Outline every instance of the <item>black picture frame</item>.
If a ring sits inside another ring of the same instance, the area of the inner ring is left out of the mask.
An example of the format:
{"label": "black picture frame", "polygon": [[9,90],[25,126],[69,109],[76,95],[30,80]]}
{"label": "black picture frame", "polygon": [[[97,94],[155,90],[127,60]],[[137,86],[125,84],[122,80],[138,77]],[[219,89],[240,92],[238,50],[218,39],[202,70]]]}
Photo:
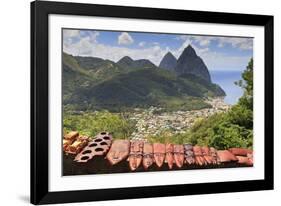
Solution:
{"label": "black picture frame", "polygon": [[[31,3],[31,184],[31,203],[36,204],[65,203],[71,202],[92,201],[124,199],[184,195],[219,193],[248,191],[261,190],[272,190],[274,185],[273,170],[273,105],[273,16],[242,14],[210,12],[149,8],[143,8],[120,6],[97,5],[89,4],[71,3],[55,2],[35,1]],[[225,24],[250,25],[263,26],[265,29],[265,48],[264,52],[265,62],[264,66],[265,72],[264,80],[265,82],[265,118],[264,122],[265,128],[265,134],[264,155],[265,163],[264,172],[265,176],[263,180],[239,181],[211,183],[189,184],[157,186],[125,188],[85,190],[78,190],[54,192],[49,192],[48,187],[48,137],[49,133],[48,129],[49,121],[48,115],[49,107],[48,84],[49,80],[48,73],[48,14],[78,15],[87,16],[116,17],[123,18],[146,19],[177,21],[197,22]]]}

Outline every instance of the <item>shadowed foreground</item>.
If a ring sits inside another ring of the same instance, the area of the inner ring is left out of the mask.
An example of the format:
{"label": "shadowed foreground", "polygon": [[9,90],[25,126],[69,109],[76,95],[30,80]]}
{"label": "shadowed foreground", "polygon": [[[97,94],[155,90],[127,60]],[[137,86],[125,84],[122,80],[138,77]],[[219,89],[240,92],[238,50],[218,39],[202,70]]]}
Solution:
{"label": "shadowed foreground", "polygon": [[99,174],[122,173],[129,173],[127,172],[133,173],[138,172],[169,171],[182,170],[205,169],[225,168],[248,167],[253,167],[242,164],[234,163],[222,163],[219,165],[206,165],[202,166],[194,165],[188,165],[184,164],[183,168],[178,168],[174,164],[173,170],[169,170],[167,163],[164,163],[162,167],[158,168],[155,163],[145,171],[142,165],[134,171],[132,172],[129,167],[129,162],[124,160],[117,164],[112,166],[107,160],[103,157],[98,156],[92,159],[85,163],[73,162],[74,156],[70,155],[63,155],[63,176],[72,175],[76,175]]}

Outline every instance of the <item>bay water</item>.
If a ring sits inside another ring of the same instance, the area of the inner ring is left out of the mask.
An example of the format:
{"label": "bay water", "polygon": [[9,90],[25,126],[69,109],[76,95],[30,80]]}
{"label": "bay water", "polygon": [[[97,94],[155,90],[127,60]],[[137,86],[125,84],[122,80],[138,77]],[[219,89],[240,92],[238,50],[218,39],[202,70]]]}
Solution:
{"label": "bay water", "polygon": [[216,70],[218,71],[210,71],[211,78],[214,84],[215,83],[217,84],[225,91],[226,95],[226,96],[224,100],[227,103],[232,105],[237,103],[239,99],[243,94],[243,89],[234,83],[234,82],[238,81],[242,79],[242,75],[243,71],[220,71]]}

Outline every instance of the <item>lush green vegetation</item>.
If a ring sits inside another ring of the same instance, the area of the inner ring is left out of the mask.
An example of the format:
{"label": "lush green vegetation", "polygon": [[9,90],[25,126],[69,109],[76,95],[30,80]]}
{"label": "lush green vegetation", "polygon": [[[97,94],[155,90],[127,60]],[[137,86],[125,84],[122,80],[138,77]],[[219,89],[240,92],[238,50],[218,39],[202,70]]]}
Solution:
{"label": "lush green vegetation", "polygon": [[189,143],[201,145],[207,145],[215,147],[221,149],[232,147],[244,147],[251,148],[253,144],[253,60],[251,59],[245,71],[243,72],[242,77],[243,79],[236,83],[236,84],[244,89],[244,95],[240,98],[238,103],[229,110],[229,112],[216,114],[204,119],[198,119],[194,124],[192,128],[187,133],[174,136],[168,136],[166,137],[162,135],[156,137],[157,141],[164,142],[185,143]]}
{"label": "lush green vegetation", "polygon": [[142,108],[146,108],[152,106],[161,107],[166,109],[175,111],[180,110],[191,110],[211,107],[203,101],[203,97],[224,96],[224,91],[217,85],[195,76],[191,74],[178,76],[175,72],[165,70],[154,66],[148,67],[145,65],[151,65],[145,60],[141,60],[133,61],[133,66],[116,63],[98,58],[90,57],[75,57],[67,54],[63,54],[63,101],[64,109],[70,111],[86,111],[107,110],[113,112],[127,111],[135,107]]}
{"label": "lush green vegetation", "polygon": [[[99,132],[104,131],[108,131],[112,132],[115,138],[129,138],[131,134],[135,129],[135,122],[130,121],[126,115],[119,111],[129,111],[131,108],[153,106],[163,107],[163,110],[155,112],[200,109],[210,107],[202,98],[224,94],[220,87],[195,77],[187,76],[176,76],[167,71],[156,69],[137,69],[125,72],[121,70],[119,66],[109,61],[105,61],[97,58],[93,64],[93,59],[79,59],[75,60],[73,56],[65,55],[64,66],[64,77],[63,82],[64,98],[64,132],[75,130],[79,131],[81,134],[93,137]],[[244,147],[251,148],[253,143],[253,60],[251,59],[240,80],[236,84],[244,89],[244,93],[237,104],[232,107],[228,112],[216,114],[204,119],[202,118],[197,119],[191,129],[182,134],[173,135],[173,131],[167,130],[158,135],[146,137],[151,142],[160,142],[164,143],[169,142],[177,144],[188,143],[213,146],[219,149],[234,147]],[[106,77],[101,81],[94,81],[97,74]],[[112,78],[112,71],[116,70],[115,74],[114,78]],[[107,76],[106,71],[111,73],[110,77]],[[80,111],[84,112],[74,113],[70,111]],[[108,109],[110,112],[101,109]],[[109,108],[104,108],[107,104]],[[100,110],[97,112],[92,112],[95,110]],[[111,113],[112,111],[120,113]]]}
{"label": "lush green vegetation", "polygon": [[64,126],[64,133],[71,131],[79,131],[80,134],[89,136],[94,137],[98,133],[102,131],[109,131],[113,134],[114,138],[123,139],[128,138],[135,128],[135,122],[129,121],[124,114],[114,114],[107,111],[101,111],[92,113],[90,112],[78,114],[72,114],[68,112],[64,112],[64,118],[63,122]]}
{"label": "lush green vegetation", "polygon": [[173,132],[174,131],[168,130],[164,130],[166,131],[162,131],[159,135],[155,135],[153,137],[152,135],[147,137],[147,140],[152,143],[167,143],[180,144],[189,143],[190,141],[189,139],[190,135],[189,133],[179,134],[174,135]]}
{"label": "lush green vegetation", "polygon": [[152,113],[157,114],[165,112],[182,111],[198,110],[206,108],[211,108],[212,106],[204,101],[200,98],[194,97],[184,97],[180,98],[174,97],[171,97],[167,98],[163,98],[158,102],[160,102],[158,106],[162,108],[160,110],[156,110]]}
{"label": "lush green vegetation", "polygon": [[167,130],[156,136],[151,136],[147,138],[151,142],[158,142],[165,143],[169,142],[177,144],[188,143],[202,145],[207,145],[212,146],[216,148],[221,149],[232,147],[237,147],[252,148],[253,142],[253,60],[251,59],[246,69],[242,75],[242,80],[235,83],[244,89],[244,95],[240,98],[238,103],[231,108],[228,112],[224,113],[218,113],[204,119],[202,118],[197,119],[194,124],[190,130],[183,134],[172,135],[172,132]]}

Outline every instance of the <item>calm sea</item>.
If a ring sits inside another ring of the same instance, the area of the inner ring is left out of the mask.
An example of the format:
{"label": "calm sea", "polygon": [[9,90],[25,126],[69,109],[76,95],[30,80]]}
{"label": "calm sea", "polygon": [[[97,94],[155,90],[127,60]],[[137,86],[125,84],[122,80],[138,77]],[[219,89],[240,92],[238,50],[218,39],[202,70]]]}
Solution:
{"label": "calm sea", "polygon": [[229,104],[233,104],[237,103],[238,99],[243,95],[243,90],[238,86],[234,84],[234,82],[239,80],[242,79],[241,75],[243,71],[210,71],[211,77],[213,82],[221,86],[224,91],[225,91],[226,95],[224,101]]}

